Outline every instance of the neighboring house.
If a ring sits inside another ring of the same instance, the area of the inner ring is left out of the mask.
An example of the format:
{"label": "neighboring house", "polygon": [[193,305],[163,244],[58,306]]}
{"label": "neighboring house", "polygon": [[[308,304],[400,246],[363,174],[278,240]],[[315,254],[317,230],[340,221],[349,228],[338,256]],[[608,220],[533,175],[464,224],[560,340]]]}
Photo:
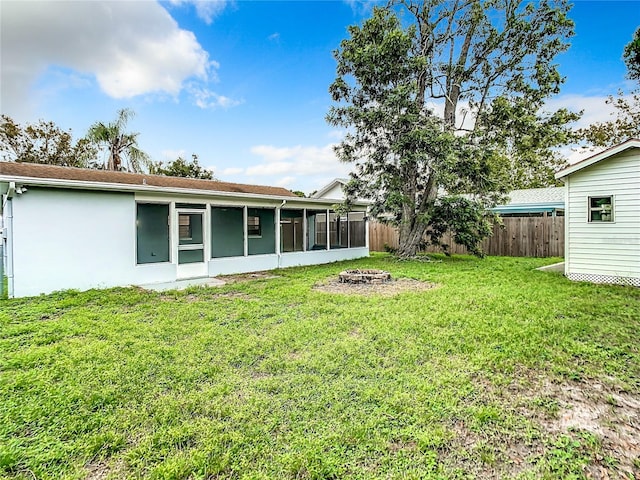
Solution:
{"label": "neighboring house", "polygon": [[[508,203],[497,206],[491,210],[505,217],[542,216],[562,216],[564,213],[564,187],[548,187],[542,188],[515,190],[509,193],[509,199]],[[311,198],[320,198],[337,200],[341,201],[345,199],[344,188],[349,181],[349,178],[336,178],[313,194]]]}
{"label": "neighboring house", "polygon": [[206,180],[170,177],[23,163],[0,162],[3,264],[10,297],[23,297],[65,289],[81,289],[172,282],[179,279],[206,277],[300,265],[309,265],[368,256],[368,239],[364,204],[356,203],[351,213],[342,217],[331,211],[332,200],[301,198],[282,188],[244,185]]}
{"label": "neighboring house", "polygon": [[346,197],[344,190],[345,186],[348,184],[349,180],[348,178],[336,178],[329,183],[312,194],[310,198],[320,198],[336,200],[344,200]]}
{"label": "neighboring house", "polygon": [[564,215],[565,206],[564,187],[547,187],[540,188],[516,190],[509,192],[509,202],[503,205],[499,205],[491,210],[503,217],[535,217],[558,216]]}
{"label": "neighboring house", "polygon": [[565,242],[566,246],[565,263],[565,275],[572,280],[589,281],[600,283],[616,283],[640,286],[640,140],[632,139],[572,165],[557,173],[555,177],[565,182],[566,205]]}

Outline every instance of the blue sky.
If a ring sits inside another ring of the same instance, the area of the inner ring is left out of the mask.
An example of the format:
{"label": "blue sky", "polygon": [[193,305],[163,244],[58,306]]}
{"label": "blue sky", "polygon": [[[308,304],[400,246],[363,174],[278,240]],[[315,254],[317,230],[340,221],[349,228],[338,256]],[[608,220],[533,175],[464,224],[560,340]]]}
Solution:
{"label": "blue sky", "polygon": [[[327,125],[324,119],[331,102],[327,88],[336,76],[332,52],[347,35],[347,27],[368,17],[371,3],[354,1],[202,1],[198,0],[142,1],[4,1],[0,4],[2,52],[1,111],[22,123],[48,119],[82,137],[94,121],[112,121],[118,108],[131,108],[137,113],[129,128],[140,133],[140,145],[156,160],[169,160],[197,153],[202,164],[213,169],[216,176],[225,181],[277,185],[310,193],[333,178],[346,175],[350,166],[336,162],[331,147],[342,133]],[[570,50],[558,58],[561,72],[567,79],[560,95],[550,101],[550,107],[564,106],[586,111],[581,124],[608,119],[609,108],[603,103],[607,95],[630,87],[621,58],[622,49],[640,23],[640,1],[577,1],[570,14],[577,26]]]}

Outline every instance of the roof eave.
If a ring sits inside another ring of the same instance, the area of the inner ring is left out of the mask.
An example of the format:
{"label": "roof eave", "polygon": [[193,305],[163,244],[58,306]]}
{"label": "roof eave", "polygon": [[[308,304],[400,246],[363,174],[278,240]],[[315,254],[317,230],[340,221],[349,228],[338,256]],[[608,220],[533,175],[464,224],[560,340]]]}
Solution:
{"label": "roof eave", "polygon": [[564,180],[568,176],[578,171],[588,167],[605,159],[613,156],[632,148],[640,148],[640,139],[630,139],[624,142],[578,162],[556,173],[554,178]]}
{"label": "roof eave", "polygon": [[[230,192],[215,190],[193,189],[187,188],[126,184],[103,182],[92,182],[77,180],[50,179],[34,177],[25,177],[10,175],[0,175],[0,182],[8,182],[12,181],[20,184],[47,187],[121,192],[130,193],[140,192],[145,193],[159,193],[198,196],[220,197],[244,199],[256,199],[280,201],[285,200],[289,203],[297,203],[310,202],[330,205],[335,204],[336,200],[326,199],[318,199],[294,196],[258,194],[254,193]],[[365,202],[354,202],[354,205],[367,206]]]}

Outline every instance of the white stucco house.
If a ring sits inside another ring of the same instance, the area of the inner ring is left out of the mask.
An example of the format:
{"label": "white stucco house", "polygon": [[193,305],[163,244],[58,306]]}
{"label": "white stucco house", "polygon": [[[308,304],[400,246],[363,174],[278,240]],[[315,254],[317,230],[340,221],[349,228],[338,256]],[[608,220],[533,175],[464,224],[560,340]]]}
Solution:
{"label": "white stucco house", "polygon": [[572,280],[625,284],[640,286],[640,139],[631,139],[621,144],[591,156],[564,169],[555,175],[565,183],[565,275]]}
{"label": "white stucco house", "polygon": [[65,289],[83,289],[172,282],[181,279],[214,277],[218,275],[324,263],[368,256],[368,234],[365,215],[366,204],[357,202],[346,216],[332,212],[333,200],[300,198],[284,188],[238,184],[214,181],[9,162],[0,162],[2,265],[10,297],[24,297]]}

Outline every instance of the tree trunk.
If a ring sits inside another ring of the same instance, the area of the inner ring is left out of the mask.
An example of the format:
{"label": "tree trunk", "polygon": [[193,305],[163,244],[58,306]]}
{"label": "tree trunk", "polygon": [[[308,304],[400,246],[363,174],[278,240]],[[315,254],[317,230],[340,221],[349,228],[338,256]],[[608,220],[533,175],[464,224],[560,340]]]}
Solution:
{"label": "tree trunk", "polygon": [[407,221],[401,225],[400,230],[399,247],[396,254],[399,258],[410,258],[415,257],[418,252],[421,243],[427,228],[426,225],[414,221],[410,226]]}

